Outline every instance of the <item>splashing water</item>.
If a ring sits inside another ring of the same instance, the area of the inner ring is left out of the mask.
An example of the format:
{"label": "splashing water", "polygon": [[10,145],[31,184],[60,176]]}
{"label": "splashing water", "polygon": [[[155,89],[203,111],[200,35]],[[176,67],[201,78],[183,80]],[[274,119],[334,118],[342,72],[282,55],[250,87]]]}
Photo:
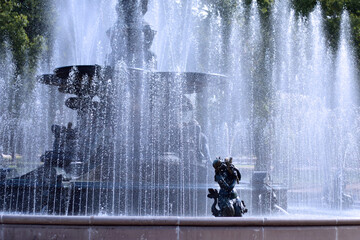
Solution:
{"label": "splashing water", "polygon": [[[40,68],[41,73],[65,65],[101,64],[113,68],[113,74],[106,81],[104,91],[91,98],[99,103],[101,111],[96,114],[90,111],[82,115],[64,106],[65,101],[70,95],[61,93],[53,86],[36,85],[28,102],[22,108],[16,131],[16,149],[19,159],[9,159],[9,129],[13,124],[6,106],[12,104],[7,84],[10,78],[7,72],[0,72],[0,127],[0,143],[3,153],[3,167],[11,170],[5,179],[12,179],[43,166],[39,159],[42,154],[50,149],[54,137],[50,130],[52,124],[65,125],[71,121],[81,132],[75,159],[71,164],[71,176],[67,178],[60,168],[54,169],[63,180],[60,184],[54,180],[55,188],[42,183],[46,175],[31,176],[37,187],[17,187],[14,181],[1,190],[0,208],[5,212],[40,213],[74,215],[157,215],[210,216],[210,201],[206,199],[207,188],[214,185],[211,160],[218,156],[232,156],[243,177],[239,192],[251,210],[251,177],[254,170],[267,170],[269,177],[268,182],[281,196],[279,200],[291,214],[323,213],[330,209],[340,214],[350,214],[359,201],[359,124],[357,73],[352,48],[348,12],[343,12],[339,45],[335,54],[326,44],[320,6],[316,7],[307,18],[297,16],[286,0],[276,0],[267,19],[261,14],[255,1],[248,5],[242,2],[234,10],[230,21],[226,21],[210,6],[198,1],[150,1],[144,19],[138,17],[128,26],[126,16],[119,6],[124,2],[113,0],[91,1],[68,0],[57,3],[58,17],[55,32],[55,46],[52,65]],[[151,64],[146,63],[147,52],[140,47],[146,36],[135,31],[149,23],[157,32],[150,50],[155,53]],[[188,80],[194,78],[208,81],[220,75],[205,75],[199,72],[225,74],[227,84],[201,86],[201,92],[195,86],[184,88]],[[133,12],[140,13],[142,1],[135,1]],[[135,29],[132,36],[121,34],[131,28]],[[42,200],[25,201],[27,195],[34,199],[40,195]],[[12,195],[10,203],[4,198],[5,193]],[[9,67],[12,59],[8,58],[2,61]],[[139,42],[126,42],[127,37]],[[127,53],[122,52],[122,48],[129,48]]]}

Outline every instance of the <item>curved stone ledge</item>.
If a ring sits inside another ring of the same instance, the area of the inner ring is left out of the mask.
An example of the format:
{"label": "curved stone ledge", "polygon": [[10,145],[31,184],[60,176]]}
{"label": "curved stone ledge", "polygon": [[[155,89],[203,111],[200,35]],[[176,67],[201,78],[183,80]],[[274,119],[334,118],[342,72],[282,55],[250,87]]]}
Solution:
{"label": "curved stone ledge", "polygon": [[146,217],[118,216],[114,217],[110,216],[59,216],[37,215],[16,215],[4,214],[0,216],[0,224],[38,225],[62,225],[97,226],[200,226],[229,226],[257,226],[261,227],[272,226],[282,227],[291,226],[300,226],[304,227],[309,226],[360,226],[360,218],[282,218],[260,217],[227,218],[203,217]]}
{"label": "curved stone ledge", "polygon": [[31,239],[43,240],[52,239],[84,239],[88,240],[109,239],[145,239],[149,240],[166,239],[173,240],[192,239],[217,240],[234,239],[247,240],[251,239],[264,240],[307,240],[311,239],[322,240],[350,240],[357,239],[360,234],[360,218],[290,218],[256,217],[232,218],[197,217],[128,217],[88,216],[52,216],[30,215],[12,215],[4,214],[0,216],[0,240],[4,239],[20,239],[18,240]]}

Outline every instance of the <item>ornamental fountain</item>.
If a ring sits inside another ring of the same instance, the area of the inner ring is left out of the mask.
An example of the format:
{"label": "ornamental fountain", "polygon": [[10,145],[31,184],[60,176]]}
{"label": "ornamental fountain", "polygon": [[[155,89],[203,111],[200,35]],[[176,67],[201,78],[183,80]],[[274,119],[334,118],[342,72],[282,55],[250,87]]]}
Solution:
{"label": "ornamental fountain", "polygon": [[[122,215],[206,215],[206,185],[208,181],[208,163],[211,161],[206,137],[199,124],[193,117],[194,107],[189,97],[200,96],[204,88],[224,84],[224,76],[220,75],[191,72],[158,72],[151,69],[156,60],[150,49],[155,33],[142,19],[147,10],[147,1],[142,1],[139,8],[129,1],[120,1],[117,6],[118,19],[113,28],[108,30],[112,48],[109,58],[110,66],[88,65],[77,65],[56,68],[53,74],[45,74],[38,77],[40,83],[57,87],[60,93],[74,95],[65,100],[65,106],[77,112],[76,123],[69,122],[66,126],[52,125],[51,130],[54,136],[53,147],[39,158],[43,164],[34,170],[15,178],[8,178],[5,173],[1,187],[1,210],[7,212],[34,213],[68,215],[92,215],[97,214]],[[123,68],[116,68],[116,61],[125,63]],[[151,198],[153,203],[148,203]]]}
{"label": "ornamental fountain", "polygon": [[[241,3],[234,12],[235,21],[227,25],[204,4],[191,1],[109,1],[99,1],[98,9],[80,1],[69,1],[59,8],[61,18],[66,19],[58,32],[53,73],[38,76],[39,84],[34,91],[33,114],[24,119],[25,134],[18,141],[21,146],[35,145],[41,146],[22,153],[22,160],[29,156],[36,165],[25,170],[11,163],[4,166],[1,173],[0,196],[0,210],[11,216],[15,213],[48,216],[96,216],[93,223],[105,216],[140,216],[139,221],[146,221],[146,216],[168,216],[166,224],[184,229],[189,226],[213,225],[219,230],[221,224],[231,224],[240,228],[254,224],[266,230],[273,222],[250,223],[254,216],[267,216],[303,219],[306,227],[313,225],[305,217],[314,215],[327,220],[316,224],[338,229],[349,223],[337,219],[332,223],[334,216],[355,216],[359,202],[358,175],[358,106],[356,90],[357,74],[349,41],[349,16],[344,11],[339,48],[333,53],[326,45],[319,5],[305,18],[297,16],[286,1],[275,1],[266,25],[255,0],[250,4]],[[242,177],[237,192],[246,204],[249,211],[242,220],[211,220],[198,218],[193,222],[186,217],[210,217],[212,200],[206,197],[208,188],[217,188],[213,178],[212,160],[219,156],[232,156],[234,166],[240,170]],[[110,6],[117,12],[113,18],[105,6]],[[91,42],[93,36],[98,34],[102,36]],[[64,224],[60,217],[54,223]],[[144,227],[155,223],[142,222]],[[84,22],[86,27],[78,28]]]}

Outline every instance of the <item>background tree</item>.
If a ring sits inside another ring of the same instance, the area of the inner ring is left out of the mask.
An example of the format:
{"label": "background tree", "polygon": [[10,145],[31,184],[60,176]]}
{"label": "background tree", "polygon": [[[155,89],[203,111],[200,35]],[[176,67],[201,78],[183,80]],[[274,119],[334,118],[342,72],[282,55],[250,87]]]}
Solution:
{"label": "background tree", "polygon": [[[261,46],[255,62],[255,73],[252,91],[253,107],[253,114],[252,118],[253,130],[254,153],[257,159],[255,168],[258,170],[268,169],[268,163],[267,158],[269,154],[269,149],[271,138],[265,128],[270,123],[268,118],[270,114],[272,101],[272,84],[269,80],[266,65],[267,61],[272,61],[271,50],[274,36],[272,36],[273,32],[271,20],[271,11],[276,0],[258,0],[256,1],[259,12],[261,28]],[[319,3],[322,10],[324,23],[324,28],[327,41],[330,48],[336,53],[339,41],[341,16],[344,10],[348,10],[350,16],[358,62],[360,58],[360,0],[291,0],[291,6],[295,11],[295,13],[298,17],[307,19],[309,15]],[[222,48],[222,53],[225,57],[223,62],[225,70],[232,60],[229,58],[229,54],[223,54],[230,52],[227,48],[230,34],[231,36],[231,24],[237,24],[233,21],[234,15],[239,2],[228,0],[207,0],[210,7],[217,15],[221,17],[222,37],[223,41]],[[245,0],[244,5],[249,9],[254,1],[250,0]],[[245,11],[245,14],[249,14],[249,11]],[[222,72],[227,74],[226,70]]]}
{"label": "background tree", "polygon": [[350,19],[351,21],[353,38],[356,52],[357,61],[359,68],[360,66],[360,1],[356,0],[348,0],[345,2],[345,6],[348,11],[349,11],[350,15]]}
{"label": "background tree", "polygon": [[[6,150],[11,152],[14,159],[15,153],[15,136],[21,107],[28,99],[34,86],[35,80],[35,73],[40,54],[51,42],[51,30],[53,22],[52,0],[2,0],[0,3],[0,60],[3,66],[7,67],[6,71],[11,72],[11,76],[9,76],[8,88],[8,102],[7,111],[10,124],[8,136],[8,145]],[[6,62],[10,53],[12,64]]]}
{"label": "background tree", "polygon": [[306,17],[314,8],[318,3],[320,4],[323,12],[323,17],[326,37],[329,45],[335,53],[338,46],[340,35],[340,29],[341,17],[344,10],[346,10],[349,12],[352,29],[352,33],[354,45],[356,53],[356,57],[359,67],[360,65],[360,0],[292,0],[291,2],[293,8],[297,14]]}
{"label": "background tree", "polygon": [[256,159],[255,170],[264,170],[269,169],[269,165],[271,138],[271,134],[266,131],[266,126],[270,124],[269,120],[273,95],[272,86],[272,82],[268,80],[271,73],[267,67],[266,67],[269,62],[273,62],[273,51],[269,50],[273,48],[274,39],[273,32],[273,26],[270,19],[272,7],[274,0],[258,0],[257,3],[260,15],[261,33],[262,38],[261,45],[261,50],[259,51],[254,78],[253,97],[254,102],[252,119],[254,132],[253,134],[254,152]]}

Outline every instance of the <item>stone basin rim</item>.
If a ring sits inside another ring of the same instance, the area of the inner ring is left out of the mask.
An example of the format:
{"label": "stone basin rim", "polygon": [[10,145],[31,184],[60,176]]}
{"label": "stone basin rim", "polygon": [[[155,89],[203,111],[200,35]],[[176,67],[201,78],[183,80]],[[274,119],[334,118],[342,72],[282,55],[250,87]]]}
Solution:
{"label": "stone basin rim", "polygon": [[360,226],[360,218],[312,218],[310,217],[306,218],[254,217],[231,218],[227,217],[176,217],[146,216],[142,217],[138,216],[60,216],[38,215],[30,215],[2,214],[0,217],[0,224],[23,225],[61,225],[84,226],[189,226],[216,227],[255,226],[264,227],[268,226],[287,227],[301,226],[301,227],[324,226]]}
{"label": "stone basin rim", "polygon": [[[138,71],[152,73],[162,73],[167,74],[165,73],[174,74],[182,74],[186,73],[193,74],[199,74],[213,76],[224,77],[228,77],[227,75],[220,73],[212,72],[192,71],[172,71],[156,70],[143,68],[135,67],[129,67],[131,66],[123,68],[126,70]],[[114,68],[108,65],[92,64],[83,64],[75,65],[66,65],[54,68],[53,72],[55,73],[58,71],[71,71],[72,68],[77,68],[94,69],[107,69],[109,68],[114,69]]]}

